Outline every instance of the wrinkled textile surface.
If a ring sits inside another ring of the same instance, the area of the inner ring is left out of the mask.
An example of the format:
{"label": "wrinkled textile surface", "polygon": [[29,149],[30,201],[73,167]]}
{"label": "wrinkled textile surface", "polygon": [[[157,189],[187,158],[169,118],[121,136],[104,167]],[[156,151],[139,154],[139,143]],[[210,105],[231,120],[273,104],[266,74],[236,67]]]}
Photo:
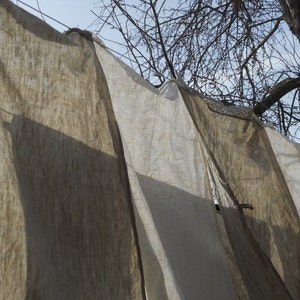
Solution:
{"label": "wrinkled textile surface", "polygon": [[39,299],[83,299],[143,299],[140,269],[132,216],[131,199],[123,154],[104,75],[95,55],[93,43],[75,33],[67,37],[55,31],[44,23],[14,6],[8,1],[1,1],[0,10],[0,77],[1,102],[0,107],[0,179],[0,300]]}
{"label": "wrinkled textile surface", "polygon": [[[252,114],[251,109],[225,108],[219,103],[192,91],[173,80],[164,84],[158,91],[105,49],[104,45],[87,32],[72,29],[65,36],[6,0],[0,0],[0,152],[0,300],[30,299],[135,300],[231,300],[235,299],[294,300],[300,299],[300,245],[299,236],[300,188],[300,148],[298,144],[291,143],[271,128],[262,126]],[[217,199],[223,214],[215,214],[214,203]]]}
{"label": "wrinkled textile surface", "polygon": [[[299,265],[300,259],[299,216],[296,206],[299,201],[298,184],[300,176],[299,171],[300,156],[295,145],[282,138],[281,142],[281,153],[279,153],[278,137],[271,129],[267,130],[255,122],[227,116],[210,111],[206,104],[200,97],[191,95],[182,90],[183,97],[196,126],[206,146],[207,160],[213,181],[218,194],[218,200],[223,207],[222,212],[230,241],[245,284],[251,299],[300,299],[300,280]],[[287,165],[291,168],[287,176],[285,169]],[[276,153],[284,158],[276,157]],[[284,173],[289,183],[285,181]]]}
{"label": "wrinkled textile surface", "polygon": [[209,195],[207,183],[207,176],[201,151],[202,143],[176,86],[172,82],[164,87],[166,95],[173,94],[169,98],[163,97],[129,68],[116,60],[113,56],[100,46],[96,45],[96,50],[107,79],[114,109],[124,145],[127,149],[126,158],[129,170],[130,183],[138,217],[138,226],[147,294],[150,300],[163,299],[184,299],[188,300],[199,299],[200,295],[205,299],[235,299],[233,284],[217,224],[215,209]]}

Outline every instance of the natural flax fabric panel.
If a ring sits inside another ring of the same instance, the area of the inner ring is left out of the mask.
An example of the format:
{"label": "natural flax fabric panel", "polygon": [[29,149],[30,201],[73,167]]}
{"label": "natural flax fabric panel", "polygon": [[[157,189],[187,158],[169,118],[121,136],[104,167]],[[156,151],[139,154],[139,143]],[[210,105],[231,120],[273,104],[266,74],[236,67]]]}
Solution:
{"label": "natural flax fabric panel", "polygon": [[[248,290],[250,299],[300,299],[300,280],[299,264],[300,260],[299,225],[299,216],[287,185],[282,174],[264,128],[252,121],[227,116],[211,111],[203,99],[199,96],[193,95],[181,88],[182,96],[198,130],[205,144],[208,159],[208,163],[219,198],[222,213],[230,242],[237,260],[244,282]],[[242,208],[241,204],[247,204],[252,206],[254,210]]]}
{"label": "natural flax fabric panel", "polygon": [[180,95],[178,88],[174,82],[166,82],[164,86],[165,94],[161,94],[135,72],[115,57],[102,45],[95,43],[96,50],[107,80],[118,125],[121,133],[134,203],[144,272],[147,295],[149,300],[234,300],[236,296],[224,246],[221,239],[214,204],[210,197],[199,135]]}
{"label": "natural flax fabric panel", "polygon": [[127,174],[121,143],[112,108],[105,77],[96,57],[93,43],[76,33],[65,36],[57,32],[43,22],[7,1],[0,0],[0,89],[1,93],[0,106],[0,300],[38,299],[49,300],[98,299],[137,300],[144,299],[142,277]]}
{"label": "natural flax fabric panel", "polygon": [[283,174],[292,196],[299,215],[300,215],[300,144],[298,143],[288,141],[286,137],[269,127],[270,126],[266,127],[266,132],[268,136],[273,150],[276,156],[278,163]]}

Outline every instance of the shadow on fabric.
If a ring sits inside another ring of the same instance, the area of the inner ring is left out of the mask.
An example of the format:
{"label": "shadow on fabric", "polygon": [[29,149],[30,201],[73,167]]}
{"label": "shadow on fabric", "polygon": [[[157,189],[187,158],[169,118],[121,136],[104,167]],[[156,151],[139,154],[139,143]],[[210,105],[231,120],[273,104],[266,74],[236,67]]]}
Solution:
{"label": "shadow on fabric", "polygon": [[131,201],[125,173],[118,159],[96,150],[62,133],[20,116],[14,116],[13,122],[4,124],[12,136],[14,165],[17,174],[20,196],[25,218],[27,257],[27,299],[135,299],[133,286],[139,282],[132,274],[140,271],[136,258],[136,245],[132,231],[132,214],[129,201]]}

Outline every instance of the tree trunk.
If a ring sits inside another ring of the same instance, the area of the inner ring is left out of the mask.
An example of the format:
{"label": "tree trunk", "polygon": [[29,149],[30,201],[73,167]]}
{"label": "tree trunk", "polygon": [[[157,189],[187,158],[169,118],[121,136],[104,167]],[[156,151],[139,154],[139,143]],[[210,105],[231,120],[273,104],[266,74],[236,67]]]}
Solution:
{"label": "tree trunk", "polygon": [[297,36],[298,40],[300,40],[300,4],[299,0],[279,0],[279,2],[282,8],[284,21],[285,20],[287,22],[293,34]]}

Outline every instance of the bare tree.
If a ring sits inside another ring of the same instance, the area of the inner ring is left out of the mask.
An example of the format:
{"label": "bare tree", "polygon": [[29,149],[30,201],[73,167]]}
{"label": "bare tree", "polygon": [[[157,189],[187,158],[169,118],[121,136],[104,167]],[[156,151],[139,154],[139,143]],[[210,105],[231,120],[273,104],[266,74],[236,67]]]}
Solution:
{"label": "bare tree", "polygon": [[300,88],[299,49],[299,7],[298,0],[280,0],[276,3],[272,0],[179,0],[175,3],[171,0],[99,0],[100,10],[97,14],[96,33],[105,39],[102,33],[105,27],[118,32],[123,40],[119,43],[124,46],[123,55],[142,76],[154,85],[161,85],[166,79],[181,77],[188,86],[226,103],[253,107],[254,111],[263,121],[271,123],[284,134],[290,136],[300,133],[299,123],[300,119]]}
{"label": "bare tree", "polygon": [[299,0],[279,0],[283,13],[283,17],[288,24],[291,30],[297,37],[300,41],[300,4]]}

